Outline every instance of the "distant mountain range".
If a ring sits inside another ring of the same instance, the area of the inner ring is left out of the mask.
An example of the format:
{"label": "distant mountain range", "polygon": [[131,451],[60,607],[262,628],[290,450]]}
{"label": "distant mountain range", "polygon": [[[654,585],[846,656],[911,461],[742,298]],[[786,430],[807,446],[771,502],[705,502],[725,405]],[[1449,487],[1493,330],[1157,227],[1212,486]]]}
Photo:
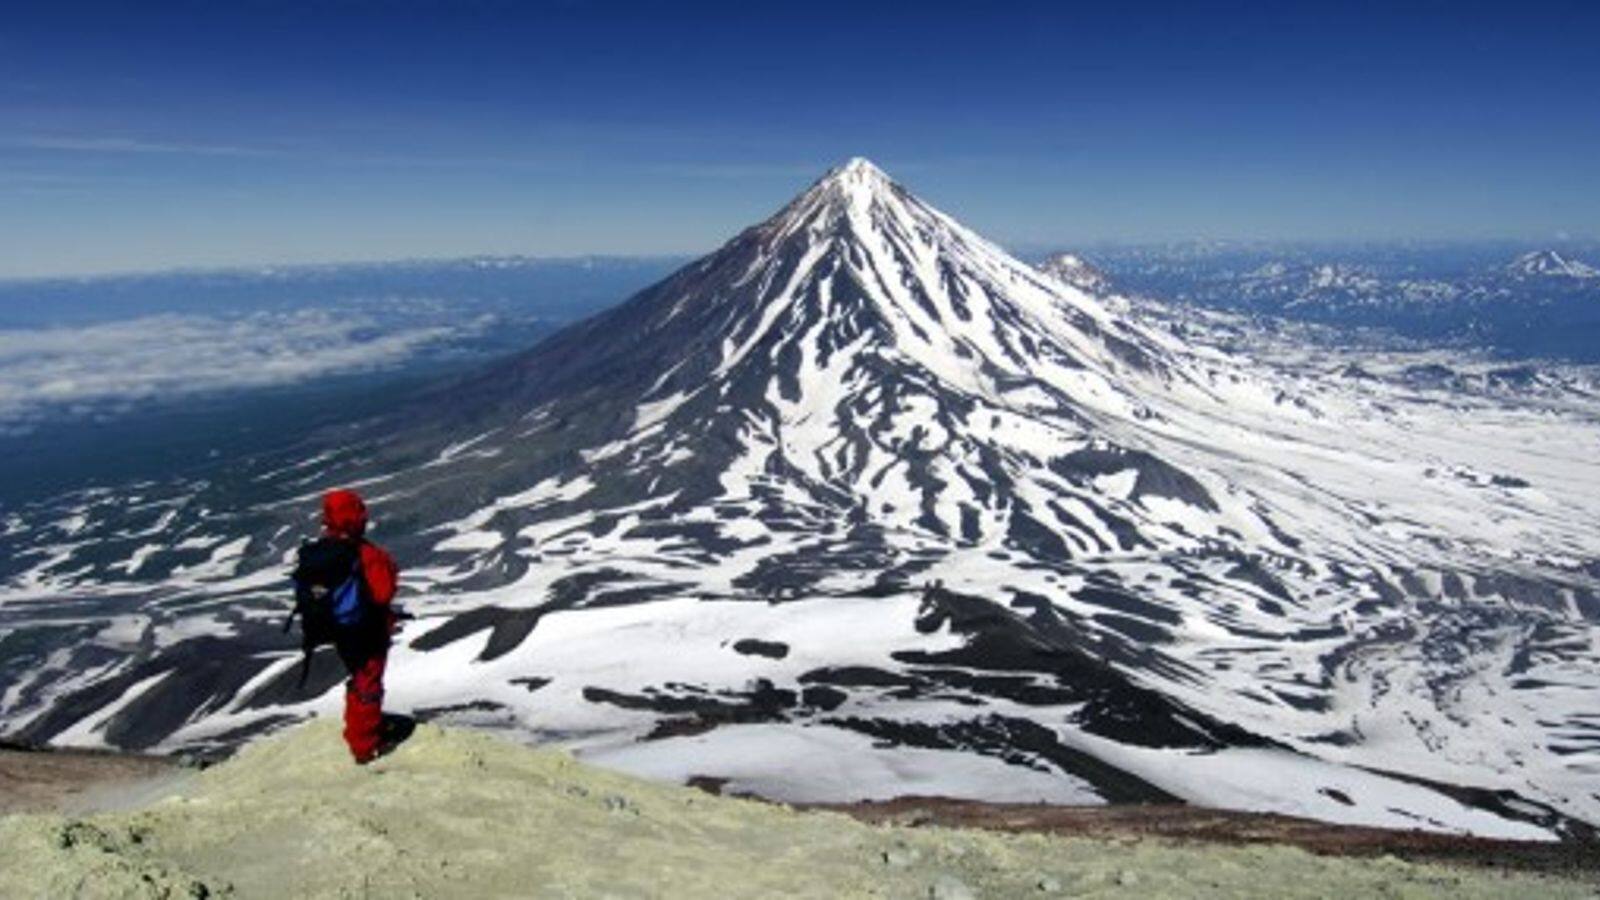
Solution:
{"label": "distant mountain range", "polygon": [[1544,356],[1584,362],[1600,361],[1600,269],[1568,251],[1538,248],[1492,262],[1483,258],[1491,248],[1453,245],[1387,245],[1358,249],[1299,247],[1182,247],[1106,248],[1094,257],[1122,290],[1219,309],[1290,318],[1340,326],[1385,328],[1409,338],[1486,346],[1511,357]]}

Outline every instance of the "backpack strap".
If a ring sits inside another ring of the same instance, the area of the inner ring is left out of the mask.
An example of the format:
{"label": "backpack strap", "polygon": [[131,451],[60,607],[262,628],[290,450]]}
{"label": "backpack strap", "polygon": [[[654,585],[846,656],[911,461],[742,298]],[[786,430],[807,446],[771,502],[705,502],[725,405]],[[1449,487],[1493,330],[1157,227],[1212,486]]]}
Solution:
{"label": "backpack strap", "polygon": [[289,575],[290,580],[294,587],[295,600],[284,621],[283,632],[288,633],[292,626],[295,619],[302,611],[303,597],[305,589],[301,580],[301,576],[306,548],[313,542],[303,539],[297,552],[296,565]]}
{"label": "backpack strap", "polygon": [[[315,542],[303,539],[300,546],[295,570],[290,574],[295,587],[295,601],[284,621],[283,632],[288,633],[297,617],[302,616],[307,587],[301,580],[301,575],[305,552]],[[296,689],[303,691],[307,683],[311,669],[315,648],[312,643],[310,634],[306,631],[303,616],[302,619],[302,654],[301,673]]]}
{"label": "backpack strap", "polygon": [[301,671],[297,689],[303,691],[307,683],[312,666],[316,647],[312,640],[311,635],[302,628],[302,654]]}

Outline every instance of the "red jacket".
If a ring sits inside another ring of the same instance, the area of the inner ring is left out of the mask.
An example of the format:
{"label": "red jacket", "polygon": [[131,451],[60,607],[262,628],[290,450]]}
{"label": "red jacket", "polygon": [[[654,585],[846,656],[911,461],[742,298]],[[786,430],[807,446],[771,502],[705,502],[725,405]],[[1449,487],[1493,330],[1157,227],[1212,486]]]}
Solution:
{"label": "red jacket", "polygon": [[397,587],[398,568],[391,555],[384,548],[363,540],[361,547],[363,570],[372,601],[387,608],[395,595]]}
{"label": "red jacket", "polygon": [[[363,572],[373,602],[388,609],[397,590],[398,568],[391,555],[381,547],[365,540],[364,535],[368,520],[364,502],[356,492],[345,489],[328,491],[323,498],[323,527],[326,534],[337,538],[360,541]],[[394,617],[391,611],[389,618],[392,627]]]}

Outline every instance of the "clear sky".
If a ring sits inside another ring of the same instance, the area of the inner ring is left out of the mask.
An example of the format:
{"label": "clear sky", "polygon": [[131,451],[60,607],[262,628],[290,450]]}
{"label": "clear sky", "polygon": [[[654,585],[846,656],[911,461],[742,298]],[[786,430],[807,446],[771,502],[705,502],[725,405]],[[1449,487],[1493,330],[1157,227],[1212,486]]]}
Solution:
{"label": "clear sky", "polygon": [[8,2],[0,19],[0,276],[201,265],[503,253],[679,253],[705,250],[770,212],[832,164],[862,154],[941,207],[1000,241],[1038,245],[1199,237],[1325,239],[1595,236],[1600,226],[1600,3],[1297,3],[840,3],[388,2],[132,2],[113,5]]}

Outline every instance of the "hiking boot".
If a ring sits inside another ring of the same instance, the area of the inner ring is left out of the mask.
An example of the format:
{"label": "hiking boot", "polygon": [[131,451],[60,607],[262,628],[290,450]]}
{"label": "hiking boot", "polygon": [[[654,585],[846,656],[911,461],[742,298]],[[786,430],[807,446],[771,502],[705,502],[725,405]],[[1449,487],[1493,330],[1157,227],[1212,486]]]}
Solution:
{"label": "hiking boot", "polygon": [[376,747],[365,755],[357,756],[355,760],[358,765],[365,765],[394,751],[412,735],[416,726],[415,720],[409,716],[390,714],[383,714],[379,742]]}
{"label": "hiking boot", "polygon": [[398,747],[398,743],[383,739],[375,748],[365,754],[356,756],[354,760],[356,764],[364,766],[391,753]]}

